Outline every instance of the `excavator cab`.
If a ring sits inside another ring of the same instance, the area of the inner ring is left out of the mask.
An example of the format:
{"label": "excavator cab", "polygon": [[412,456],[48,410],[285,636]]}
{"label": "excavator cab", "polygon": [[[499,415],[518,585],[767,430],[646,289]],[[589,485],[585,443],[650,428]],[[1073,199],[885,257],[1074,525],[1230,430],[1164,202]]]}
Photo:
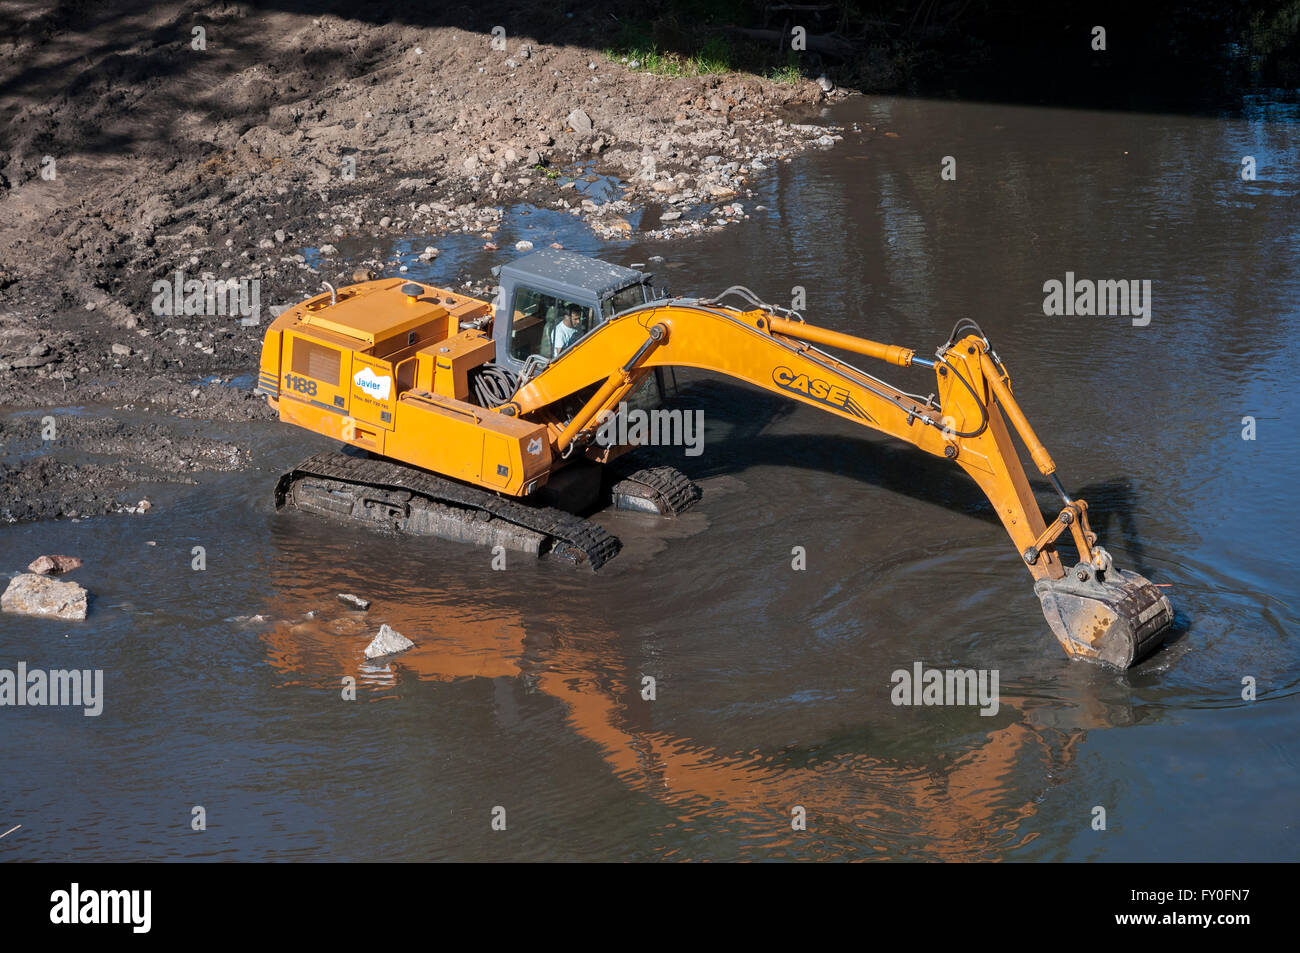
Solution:
{"label": "excavator cab", "polygon": [[494,326],[497,361],[517,375],[525,376],[525,366],[532,362],[533,368],[550,362],[616,314],[641,306],[652,298],[649,274],[558,249],[542,249],[495,270],[499,281]]}

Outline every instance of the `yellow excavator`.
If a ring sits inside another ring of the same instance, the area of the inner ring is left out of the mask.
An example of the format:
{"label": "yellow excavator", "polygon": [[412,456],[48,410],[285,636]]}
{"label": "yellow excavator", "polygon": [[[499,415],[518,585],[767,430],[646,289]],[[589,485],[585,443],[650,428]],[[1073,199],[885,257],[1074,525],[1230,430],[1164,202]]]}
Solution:
{"label": "yellow excavator", "polygon": [[[1023,560],[1050,627],[1069,656],[1127,669],[1157,649],[1172,626],[1174,610],[1159,588],[1137,573],[1116,567],[1090,527],[1086,500],[1070,498],[1057,476],[1055,464],[1014,398],[1006,368],[976,323],[963,318],[930,360],[912,350],[810,325],[797,312],[764,302],[738,285],[713,298],[670,297],[653,289],[651,274],[561,250],[543,249],[494,270],[499,281],[493,302],[402,278],[381,278],[327,290],[283,312],[266,331],[257,385],[281,419],[348,445],[341,451],[315,454],[282,476],[275,487],[275,505],[416,535],[428,535],[537,554],[597,569],[620,551],[618,539],[582,516],[603,503],[673,517],[700,499],[700,488],[673,467],[632,468],[621,458],[631,447],[608,438],[627,429],[605,426],[671,367],[692,367],[734,378],[896,437],[959,466],[982,488]],[[924,397],[898,389],[825,349],[934,372],[937,391]],[[1061,499],[1061,510],[1047,524],[1020,463],[1012,429]],[[1067,568],[1057,545],[1069,534],[1080,561]]]}

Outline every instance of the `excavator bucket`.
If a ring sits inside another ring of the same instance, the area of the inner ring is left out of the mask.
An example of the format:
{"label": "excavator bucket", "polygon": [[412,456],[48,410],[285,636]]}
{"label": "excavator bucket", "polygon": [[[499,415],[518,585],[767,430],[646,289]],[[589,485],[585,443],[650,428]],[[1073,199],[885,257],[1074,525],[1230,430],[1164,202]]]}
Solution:
{"label": "excavator bucket", "polygon": [[1129,668],[1158,648],[1173,625],[1173,611],[1170,602],[1153,583],[1137,573],[1113,568],[1101,570],[1087,563],[1081,563],[1060,579],[1039,579],[1034,586],[1047,620],[1058,640],[1071,657],[1087,658],[1123,669]]}

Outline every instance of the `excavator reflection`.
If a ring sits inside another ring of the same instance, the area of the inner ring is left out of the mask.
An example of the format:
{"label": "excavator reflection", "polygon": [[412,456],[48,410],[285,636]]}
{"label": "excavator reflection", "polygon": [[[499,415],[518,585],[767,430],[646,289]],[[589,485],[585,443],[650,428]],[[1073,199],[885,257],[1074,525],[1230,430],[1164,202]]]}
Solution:
{"label": "excavator reflection", "polygon": [[[279,599],[266,607],[272,620],[261,634],[271,663],[287,683],[336,687],[343,676],[356,677],[359,696],[460,679],[519,679],[564,705],[568,727],[595,746],[612,774],[628,787],[668,807],[683,823],[697,828],[708,819],[740,818],[766,849],[804,847],[790,827],[792,806],[806,807],[810,830],[835,830],[862,848],[852,856],[950,860],[1002,859],[1037,838],[1033,822],[1044,792],[1067,776],[1088,724],[1115,723],[1114,711],[1097,711],[1095,699],[1071,699],[1071,725],[1054,728],[1031,699],[1002,695],[1000,715],[948,747],[956,754],[886,756],[859,749],[863,741],[836,739],[827,754],[807,746],[781,751],[726,751],[656,726],[655,704],[641,699],[642,673],[629,661],[629,639],[602,626],[599,612],[558,621],[552,616],[543,624],[532,624],[500,603],[476,604],[459,591],[419,593],[422,605],[383,599],[368,613],[353,612],[324,591],[304,589],[300,570],[313,562],[302,540],[277,533],[280,552],[271,589]],[[381,621],[415,637],[416,646],[397,656],[368,661],[362,653]],[[430,625],[430,598],[437,602],[437,625]],[[314,618],[303,618],[306,608],[327,606]]]}

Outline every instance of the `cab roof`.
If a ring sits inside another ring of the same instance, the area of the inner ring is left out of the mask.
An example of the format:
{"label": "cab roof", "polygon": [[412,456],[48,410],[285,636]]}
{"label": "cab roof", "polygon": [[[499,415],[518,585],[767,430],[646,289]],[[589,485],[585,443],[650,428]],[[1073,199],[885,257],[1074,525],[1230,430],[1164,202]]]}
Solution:
{"label": "cab roof", "polygon": [[500,267],[500,277],[513,279],[528,285],[547,285],[557,291],[566,293],[578,291],[599,299],[612,292],[648,280],[648,274],[569,251],[548,248],[533,252]]}

